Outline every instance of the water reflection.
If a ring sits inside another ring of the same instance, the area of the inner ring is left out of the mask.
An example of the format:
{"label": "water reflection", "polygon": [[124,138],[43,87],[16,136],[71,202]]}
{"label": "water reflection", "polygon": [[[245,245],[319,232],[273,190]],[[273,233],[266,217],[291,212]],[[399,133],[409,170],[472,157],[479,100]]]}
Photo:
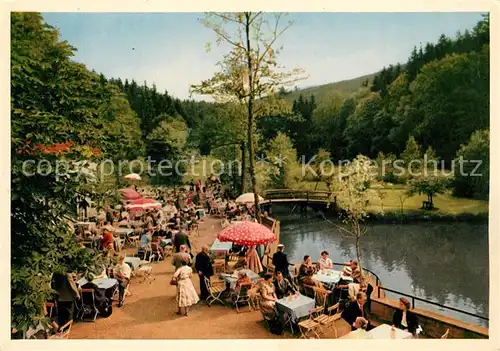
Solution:
{"label": "water reflection", "polygon": [[[396,225],[375,224],[368,227],[368,234],[362,238],[362,259],[364,266],[377,274],[382,281],[384,286],[483,316],[488,317],[489,276],[488,267],[488,224],[448,223],[424,223],[422,224]],[[340,262],[355,258],[354,239],[344,236],[328,222],[317,218],[307,219],[298,215],[275,214],[281,220],[281,241],[284,245],[291,261],[299,263],[305,254],[310,254],[315,261],[322,250],[328,250],[333,261]],[[435,306],[417,302],[417,306],[439,312],[464,321],[476,323],[482,321],[477,318],[449,311],[444,311]]]}

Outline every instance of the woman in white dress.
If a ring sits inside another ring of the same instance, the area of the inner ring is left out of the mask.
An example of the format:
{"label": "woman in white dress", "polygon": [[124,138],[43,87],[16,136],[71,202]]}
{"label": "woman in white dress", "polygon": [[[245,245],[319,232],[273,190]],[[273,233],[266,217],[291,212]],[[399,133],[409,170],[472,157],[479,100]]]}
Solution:
{"label": "woman in white dress", "polygon": [[179,316],[181,313],[181,308],[185,309],[184,315],[187,316],[188,312],[188,308],[193,305],[198,303],[199,299],[198,295],[195,289],[191,280],[193,270],[188,266],[188,262],[184,260],[181,267],[176,270],[173,277],[177,282],[177,300],[179,309],[177,313]]}

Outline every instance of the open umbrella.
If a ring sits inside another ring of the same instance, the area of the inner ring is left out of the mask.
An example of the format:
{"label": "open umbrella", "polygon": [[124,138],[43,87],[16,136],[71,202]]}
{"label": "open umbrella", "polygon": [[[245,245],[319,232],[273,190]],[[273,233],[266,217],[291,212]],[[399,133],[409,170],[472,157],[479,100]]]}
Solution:
{"label": "open umbrella", "polygon": [[[245,204],[254,203],[254,193],[246,193],[241,195],[234,201],[237,203],[243,203]],[[260,202],[264,201],[264,197],[263,199],[260,195],[258,195],[259,201]]]}
{"label": "open umbrella", "polygon": [[133,201],[129,204],[127,206],[127,210],[132,211],[143,210],[157,208],[161,208],[162,204],[153,199],[142,198]]}
{"label": "open umbrella", "polygon": [[259,245],[275,241],[276,237],[274,233],[262,224],[250,221],[242,221],[230,225],[222,230],[216,237],[222,242],[232,242],[235,244],[249,246]]}
{"label": "open umbrella", "polygon": [[139,199],[142,197],[135,189],[131,188],[130,188],[119,189],[121,193],[125,199],[126,200],[134,200]]}
{"label": "open umbrella", "polygon": [[127,175],[123,178],[130,180],[141,180],[141,178],[138,174],[134,173],[132,173]]}

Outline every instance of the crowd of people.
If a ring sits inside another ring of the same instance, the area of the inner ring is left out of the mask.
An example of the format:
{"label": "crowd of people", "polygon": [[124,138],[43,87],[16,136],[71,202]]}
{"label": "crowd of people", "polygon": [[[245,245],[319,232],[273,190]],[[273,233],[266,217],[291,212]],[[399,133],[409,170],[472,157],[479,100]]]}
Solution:
{"label": "crowd of people", "polygon": [[[170,284],[176,286],[177,314],[187,316],[191,306],[208,299],[210,295],[208,284],[215,277],[214,258],[210,253],[209,247],[204,245],[194,257],[189,236],[203,219],[205,209],[212,213],[215,208],[221,217],[223,227],[234,221],[245,220],[255,220],[254,208],[235,203],[226,197],[221,183],[215,178],[210,178],[203,187],[200,182],[191,181],[187,189],[149,191],[149,196],[164,205],[160,208],[137,211],[128,209],[126,200],[113,209],[109,206],[103,209],[92,219],[93,225],[76,228],[75,239],[80,245],[89,247],[104,254],[108,259],[106,267],[98,268],[93,278],[108,276],[118,280],[118,307],[123,306],[125,293],[133,271],[121,253],[124,242],[118,233],[118,227],[130,228],[130,236],[124,239],[136,244],[137,256],[146,261],[153,255],[160,261],[172,253],[171,261],[174,271]],[[314,264],[310,256],[305,255],[301,264],[295,267],[290,264],[283,244],[277,245],[277,250],[272,256],[274,271],[269,271],[263,262],[265,249],[264,245],[246,247],[233,244],[225,263],[230,255],[237,257],[230,269],[237,273],[237,280],[233,288],[236,292],[243,286],[252,286],[260,298],[260,308],[263,314],[275,319],[278,315],[276,301],[290,295],[301,294],[314,297],[314,287],[325,289],[329,292],[329,304],[340,302],[343,310],[342,317],[351,327],[361,333],[373,327],[370,321],[370,297],[373,289],[355,260],[347,261],[342,268],[339,281],[333,286],[327,286],[313,277],[318,271],[331,270],[335,267],[327,251],[321,252],[318,262]],[[53,276],[52,285],[55,291],[56,315],[49,313],[52,320],[52,329],[56,331],[63,325],[73,318],[75,304],[81,299],[81,289],[76,283],[77,276],[73,273],[58,273]],[[415,333],[418,327],[418,322],[407,300],[400,299],[400,309],[394,315],[393,326]],[[246,272],[247,268],[261,277],[257,282],[252,282]],[[199,278],[199,294],[195,289],[192,279],[196,274]],[[231,290],[228,282],[225,291]]]}

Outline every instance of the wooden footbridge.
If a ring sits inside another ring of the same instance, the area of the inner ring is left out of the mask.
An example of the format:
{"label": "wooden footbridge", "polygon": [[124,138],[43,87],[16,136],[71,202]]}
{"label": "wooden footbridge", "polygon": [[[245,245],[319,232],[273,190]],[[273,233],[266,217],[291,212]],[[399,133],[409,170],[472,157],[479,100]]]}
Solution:
{"label": "wooden footbridge", "polygon": [[263,199],[262,204],[282,203],[308,206],[309,205],[322,205],[327,207],[336,206],[336,196],[332,193],[325,191],[312,191],[300,189],[273,189],[262,192]]}

